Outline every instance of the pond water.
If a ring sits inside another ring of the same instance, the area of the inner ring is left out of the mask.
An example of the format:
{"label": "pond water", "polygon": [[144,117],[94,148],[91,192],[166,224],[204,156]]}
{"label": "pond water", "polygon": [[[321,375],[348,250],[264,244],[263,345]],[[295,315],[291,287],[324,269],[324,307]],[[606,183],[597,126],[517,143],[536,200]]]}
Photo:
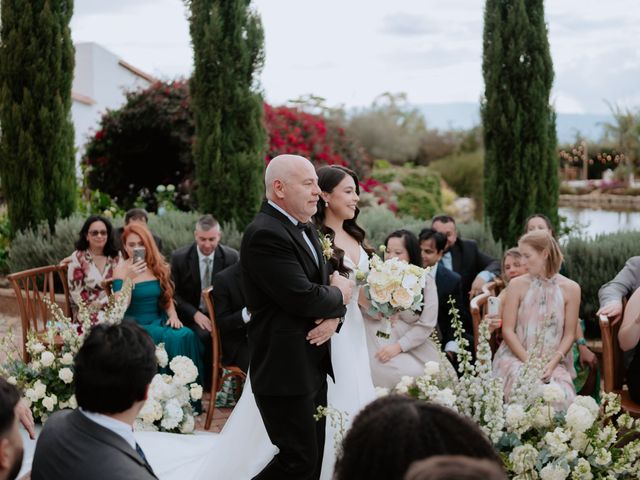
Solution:
{"label": "pond water", "polygon": [[570,225],[578,223],[582,226],[582,235],[591,238],[598,234],[613,233],[620,231],[636,230],[640,230],[640,211],[619,211],[599,209],[564,207],[560,207],[558,211],[559,215],[567,218],[567,223]]}

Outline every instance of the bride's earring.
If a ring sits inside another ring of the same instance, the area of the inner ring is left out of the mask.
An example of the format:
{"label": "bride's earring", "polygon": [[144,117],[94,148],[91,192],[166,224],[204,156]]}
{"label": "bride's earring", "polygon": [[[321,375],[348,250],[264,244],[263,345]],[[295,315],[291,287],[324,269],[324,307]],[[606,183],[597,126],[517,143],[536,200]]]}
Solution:
{"label": "bride's earring", "polygon": [[325,207],[328,207],[329,206],[329,202],[325,200],[324,204],[325,202]]}

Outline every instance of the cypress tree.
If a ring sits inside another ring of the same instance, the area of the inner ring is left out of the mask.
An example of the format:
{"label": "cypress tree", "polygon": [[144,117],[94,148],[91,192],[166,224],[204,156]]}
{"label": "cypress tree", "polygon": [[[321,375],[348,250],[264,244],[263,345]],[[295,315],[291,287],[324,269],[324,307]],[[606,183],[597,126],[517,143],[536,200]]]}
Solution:
{"label": "cypress tree", "polygon": [[485,6],[483,52],[483,71],[485,91],[481,109],[485,144],[485,220],[489,225],[495,239],[508,246],[514,245],[523,231],[524,221],[532,213],[544,213],[556,226],[559,187],[555,124],[555,114],[548,101],[553,81],[553,69],[544,17],[543,0],[487,0]]}
{"label": "cypress tree", "polygon": [[263,100],[257,89],[256,74],[264,64],[264,35],[259,15],[250,9],[250,0],[187,0],[190,10],[190,30],[194,52],[195,69],[190,85],[195,124],[194,161],[197,184],[197,197],[200,210],[213,213],[221,222],[235,220],[241,229],[252,219],[263,197],[263,177],[266,148],[266,135],[263,124]]}
{"label": "cypress tree", "polygon": [[52,229],[58,216],[69,216],[74,211],[75,185],[74,131],[70,116],[72,83],[74,64],[74,49],[71,39],[69,25],[73,10],[73,0],[1,0],[0,61],[0,175],[13,233],[46,220]]}

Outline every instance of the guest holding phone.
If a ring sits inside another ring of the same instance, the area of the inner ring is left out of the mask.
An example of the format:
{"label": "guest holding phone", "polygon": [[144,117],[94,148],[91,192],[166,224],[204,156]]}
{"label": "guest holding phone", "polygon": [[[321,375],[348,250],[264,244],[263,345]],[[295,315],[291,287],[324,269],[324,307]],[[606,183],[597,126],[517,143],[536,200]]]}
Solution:
{"label": "guest holding phone", "polygon": [[180,355],[188,357],[193,361],[200,373],[198,381],[200,383],[203,370],[202,354],[203,348],[196,334],[191,329],[184,327],[178,318],[173,300],[174,288],[168,264],[160,253],[149,231],[144,225],[131,224],[124,229],[122,237],[123,251],[123,258],[116,268],[114,274],[114,291],[120,291],[126,278],[133,280],[134,287],[129,306],[125,314],[125,320],[134,320],[147,331],[156,344],[163,343],[170,359]]}
{"label": "guest holding phone", "polygon": [[75,245],[76,250],[69,256],[67,280],[72,303],[73,319],[77,318],[78,305],[84,304],[92,310],[91,318],[93,323],[97,322],[100,316],[100,312],[106,308],[108,297],[102,286],[103,282],[112,278],[114,269],[118,262],[118,251],[115,246],[112,231],[112,225],[108,219],[98,215],[88,217],[82,227]]}

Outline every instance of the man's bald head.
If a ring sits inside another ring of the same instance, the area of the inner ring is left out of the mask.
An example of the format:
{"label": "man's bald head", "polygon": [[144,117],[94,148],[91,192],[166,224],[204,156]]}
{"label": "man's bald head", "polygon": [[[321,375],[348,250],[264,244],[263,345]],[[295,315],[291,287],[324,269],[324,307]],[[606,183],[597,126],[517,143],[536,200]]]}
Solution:
{"label": "man's bald head", "polygon": [[300,222],[307,223],[317,210],[317,204],[321,191],[318,185],[318,177],[312,163],[304,157],[296,155],[280,155],[271,160],[265,171],[265,187],[267,199],[277,205]]}
{"label": "man's bald head", "polygon": [[290,181],[292,176],[298,172],[311,169],[314,170],[312,163],[304,157],[297,155],[286,154],[277,156],[270,161],[266,168],[265,175],[265,189],[267,199],[275,201],[275,188],[274,183],[277,181],[284,183]]}

